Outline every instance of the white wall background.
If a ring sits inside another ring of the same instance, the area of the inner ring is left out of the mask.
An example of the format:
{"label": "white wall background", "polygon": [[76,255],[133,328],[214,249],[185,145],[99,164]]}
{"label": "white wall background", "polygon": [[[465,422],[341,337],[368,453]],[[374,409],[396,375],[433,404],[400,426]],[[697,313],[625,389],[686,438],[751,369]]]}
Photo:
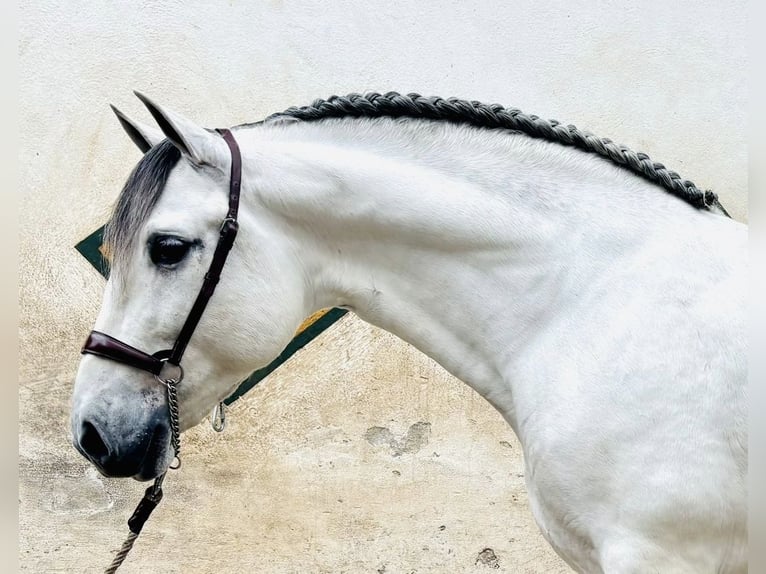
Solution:
{"label": "white wall background", "polygon": [[[735,218],[747,220],[745,2],[696,1],[598,2],[471,2],[231,1],[101,2],[41,0],[21,5],[20,66],[22,208],[21,213],[20,474],[22,569],[32,572],[98,568],[125,532],[122,524],[139,492],[136,484],[97,478],[68,444],[66,420],[70,387],[81,343],[98,310],[103,281],[72,246],[103,223],[125,177],[140,155],[110,114],[109,101],[135,117],[148,117],[130,91],[136,88],[207,126],[225,126],[259,119],[269,113],[335,93],[396,90],[497,102],[578,126],[646,152],[704,188],[713,188]],[[495,549],[502,572],[566,572],[538,535],[525,507],[518,445],[492,408],[402,343],[352,318],[282,369],[278,376],[235,406],[233,439],[212,437],[203,428],[190,433],[185,472],[173,477],[179,489],[147,528],[147,541],[124,571],[140,571],[141,560],[171,572],[244,571],[248,562],[271,572],[324,571],[331,572],[460,572],[485,567],[475,559],[485,545]],[[412,423],[431,422],[431,443],[419,453],[395,460],[363,440],[365,429],[378,424],[404,434]],[[448,460],[474,462],[466,466],[433,461],[434,444]],[[338,508],[339,492],[351,492],[355,507]],[[42,550],[46,538],[60,541],[56,558]],[[344,471],[326,475],[317,464],[341,466]],[[242,500],[256,497],[259,510],[245,511]],[[224,516],[215,545],[210,537],[221,512]],[[72,494],[84,484],[97,490],[84,497]],[[178,503],[179,491],[193,497],[194,502]]]}

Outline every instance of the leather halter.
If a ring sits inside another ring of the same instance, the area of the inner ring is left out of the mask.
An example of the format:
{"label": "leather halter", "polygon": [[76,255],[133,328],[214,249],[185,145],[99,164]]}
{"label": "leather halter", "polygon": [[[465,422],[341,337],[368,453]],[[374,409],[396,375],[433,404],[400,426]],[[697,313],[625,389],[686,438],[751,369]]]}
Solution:
{"label": "leather halter", "polygon": [[[238,145],[228,128],[218,130],[228,146],[231,154],[231,164],[228,213],[222,223],[219,237],[211,263],[199,293],[172,348],[149,354],[125,343],[107,334],[95,330],[90,333],[80,353],[91,354],[128,365],[153,374],[159,378],[165,362],[180,368],[181,359],[219,280],[221,272],[238,231],[237,213],[239,204],[241,181],[241,157]],[[181,377],[176,377],[175,382],[179,382]]]}

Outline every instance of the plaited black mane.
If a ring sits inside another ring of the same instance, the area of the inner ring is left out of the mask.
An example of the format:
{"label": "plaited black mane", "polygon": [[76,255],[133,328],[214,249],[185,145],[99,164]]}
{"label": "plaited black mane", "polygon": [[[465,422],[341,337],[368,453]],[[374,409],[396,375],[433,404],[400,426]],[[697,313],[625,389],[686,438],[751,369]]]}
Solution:
{"label": "plaited black mane", "polygon": [[545,120],[533,115],[528,115],[515,108],[505,108],[498,104],[487,104],[455,98],[425,97],[414,93],[403,95],[396,92],[381,94],[372,92],[364,95],[354,93],[346,96],[332,96],[326,100],[318,99],[308,106],[291,108],[268,117],[263,123],[279,121],[288,118],[304,121],[315,121],[330,118],[354,117],[363,118],[377,118],[382,117],[427,119],[445,121],[485,128],[501,128],[522,132],[530,136],[570,146],[599,155],[661,186],[671,193],[697,208],[710,211],[715,208],[728,217],[728,213],[720,204],[716,194],[709,190],[703,192],[691,181],[683,179],[675,172],[668,169],[662,164],[651,160],[645,153],[635,152],[606,138],[599,138],[572,125],[565,125],[555,120]]}

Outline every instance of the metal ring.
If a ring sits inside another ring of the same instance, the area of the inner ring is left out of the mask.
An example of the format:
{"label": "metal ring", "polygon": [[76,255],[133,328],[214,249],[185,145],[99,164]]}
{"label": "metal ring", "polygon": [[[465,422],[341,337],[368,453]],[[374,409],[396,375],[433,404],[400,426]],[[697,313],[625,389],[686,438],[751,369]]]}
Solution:
{"label": "metal ring", "polygon": [[178,470],[181,466],[181,460],[180,456],[176,455],[171,462],[169,466],[169,469],[174,470]]}
{"label": "metal ring", "polygon": [[[183,380],[184,374],[184,370],[180,364],[177,365],[169,362],[169,364],[175,367],[179,370],[178,377],[162,378],[161,375],[162,371],[158,374],[153,375],[157,381],[164,385],[168,385],[168,382],[172,382],[175,384],[179,384]],[[159,360],[167,365],[168,363],[168,358],[163,358]],[[163,369],[164,371],[164,364]]]}

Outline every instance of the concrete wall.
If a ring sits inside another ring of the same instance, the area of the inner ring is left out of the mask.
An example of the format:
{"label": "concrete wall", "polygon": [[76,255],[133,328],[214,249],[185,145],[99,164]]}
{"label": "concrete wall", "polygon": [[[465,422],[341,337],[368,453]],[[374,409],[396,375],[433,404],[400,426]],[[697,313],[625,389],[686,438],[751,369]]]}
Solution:
{"label": "concrete wall", "polygon": [[[125,533],[124,521],[143,490],[138,483],[100,478],[68,444],[68,401],[81,343],[97,312],[104,281],[72,247],[103,223],[122,182],[139,156],[112,116],[107,104],[113,102],[132,115],[147,117],[130,91],[136,88],[208,126],[222,126],[255,120],[275,111],[334,93],[393,90],[494,101],[574,124],[646,152],[706,188],[713,188],[736,219],[747,220],[746,186],[744,2],[561,3],[547,6],[537,2],[288,2],[98,2],[42,0],[20,5],[21,133],[19,138],[23,193],[21,214],[20,483],[21,567],[28,572],[101,571]],[[220,437],[204,425],[186,434],[184,469],[169,478],[166,498],[124,568],[125,572],[468,572],[495,567],[504,572],[567,572],[566,568],[541,539],[527,509],[520,447],[498,414],[478,396],[413,349],[350,316],[305,349],[230,410],[230,429]]]}

